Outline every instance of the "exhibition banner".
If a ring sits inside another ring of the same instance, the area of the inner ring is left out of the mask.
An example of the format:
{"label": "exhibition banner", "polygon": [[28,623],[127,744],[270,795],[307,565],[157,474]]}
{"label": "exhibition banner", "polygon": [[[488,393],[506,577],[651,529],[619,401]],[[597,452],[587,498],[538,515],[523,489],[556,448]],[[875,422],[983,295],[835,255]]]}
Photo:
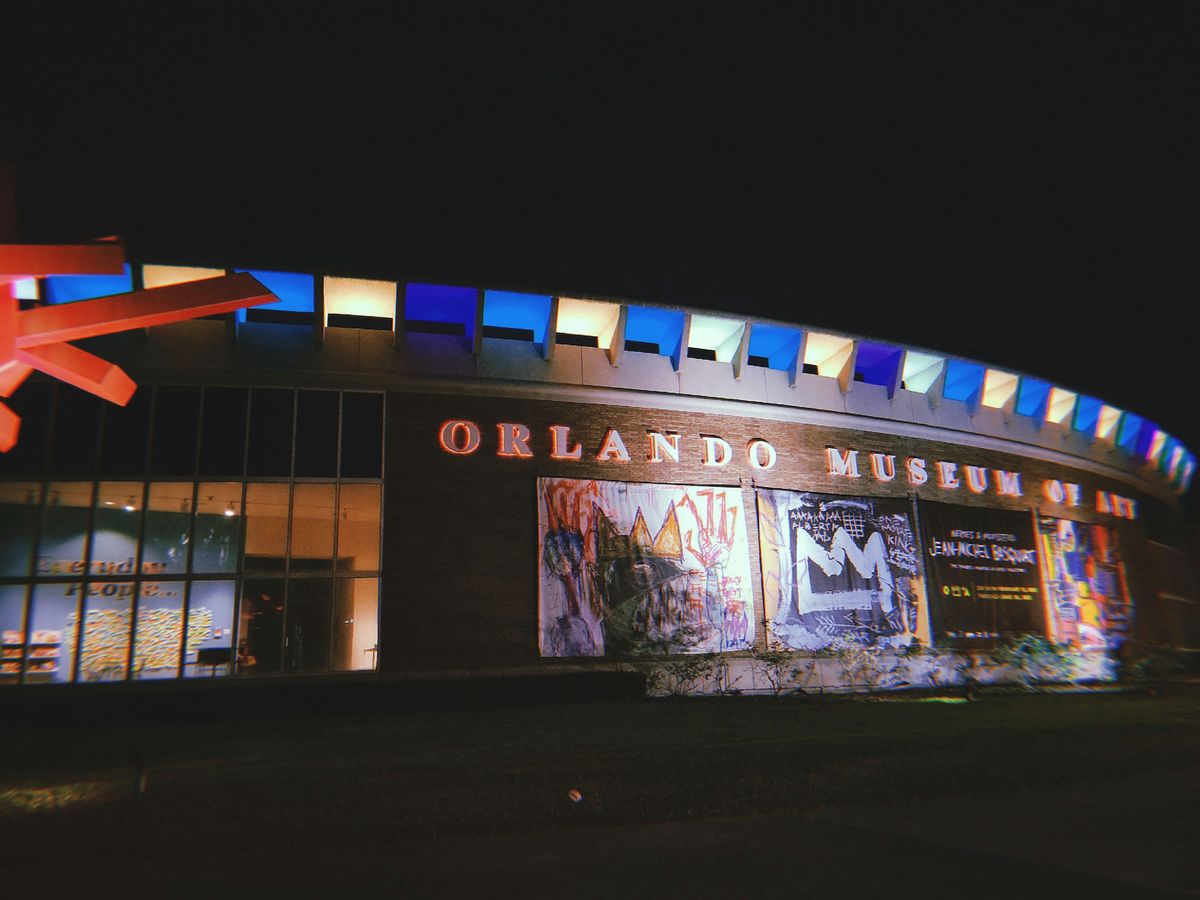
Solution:
{"label": "exhibition banner", "polygon": [[752,648],[755,631],[748,543],[740,488],[649,484],[539,477],[537,484],[539,527],[539,646],[541,655],[551,657],[717,652]]}
{"label": "exhibition banner", "polygon": [[919,501],[918,509],[923,539],[924,563],[930,587],[930,611],[934,642],[945,640],[961,646],[988,646],[1007,634],[1046,633],[1044,603],[1033,522],[1029,513]]}
{"label": "exhibition banner", "polygon": [[927,617],[924,612],[924,586],[919,567],[919,551],[912,522],[911,503],[906,499],[843,496],[778,490],[757,491],[759,535],[766,609],[770,638],[796,650],[816,650],[841,639],[865,645],[900,647],[928,634]]}
{"label": "exhibition banner", "polygon": [[1116,649],[1130,636],[1133,620],[1133,605],[1130,595],[1117,532],[1113,528],[1042,516],[1039,520],[1040,546],[1056,641],[1087,649]]}

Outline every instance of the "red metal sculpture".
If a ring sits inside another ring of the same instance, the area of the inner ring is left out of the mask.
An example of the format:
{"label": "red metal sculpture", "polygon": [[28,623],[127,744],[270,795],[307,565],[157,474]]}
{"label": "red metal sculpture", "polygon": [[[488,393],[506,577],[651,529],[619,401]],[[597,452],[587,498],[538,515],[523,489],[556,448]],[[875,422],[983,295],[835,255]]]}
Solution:
{"label": "red metal sculpture", "polygon": [[[0,233],[0,254],[0,398],[9,397],[34,369],[124,406],[136,391],[136,385],[121,368],[73,345],[68,341],[234,311],[279,300],[249,274],[238,274],[94,299],[20,311],[14,285],[27,278],[54,275],[120,275],[124,268],[124,248],[114,239],[71,245],[38,245],[11,243],[14,218],[9,209],[0,209]],[[0,401],[0,453],[10,450],[18,439],[20,418]],[[11,206],[11,193],[0,184],[0,207]],[[0,165],[0,183],[7,175]]]}

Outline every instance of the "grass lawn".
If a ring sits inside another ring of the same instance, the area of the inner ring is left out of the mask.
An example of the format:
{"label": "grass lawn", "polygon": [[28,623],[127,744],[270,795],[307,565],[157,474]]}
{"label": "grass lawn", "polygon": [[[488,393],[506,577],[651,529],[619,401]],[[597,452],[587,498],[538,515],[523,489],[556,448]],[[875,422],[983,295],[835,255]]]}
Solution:
{"label": "grass lawn", "polygon": [[[1016,866],[1049,866],[1048,873],[1127,888],[1200,888],[1191,854],[1170,849],[1200,832],[1197,805],[1200,687],[1180,684],[1159,698],[1125,693],[990,695],[977,702],[783,698],[699,698],[376,716],[331,717],[99,730],[62,727],[9,730],[0,746],[0,884],[114,884],[148,871],[146,887],[175,873],[189,882],[251,887],[263,872],[298,872],[319,858],[359,859],[359,877],[379,864],[380,854],[421,855],[413,864],[504,873],[513,836],[534,835],[533,843],[585,842],[595,859],[636,833],[670,844],[692,833],[695,848],[747,841],[746,865],[770,865],[785,848],[772,837],[792,828],[835,846],[821,857],[840,866],[838,830],[892,836],[878,841],[900,866],[922,847],[903,849],[913,839],[969,872],[1003,857]],[[1030,835],[1056,821],[1044,859]],[[138,795],[133,759],[145,760],[145,791]],[[1130,846],[1144,848],[1124,862],[1108,858]],[[973,815],[990,823],[972,844]],[[644,840],[620,857],[631,860],[647,845]],[[720,836],[738,822],[742,838]],[[952,824],[973,810],[969,828]],[[911,863],[937,867],[937,858]]]}

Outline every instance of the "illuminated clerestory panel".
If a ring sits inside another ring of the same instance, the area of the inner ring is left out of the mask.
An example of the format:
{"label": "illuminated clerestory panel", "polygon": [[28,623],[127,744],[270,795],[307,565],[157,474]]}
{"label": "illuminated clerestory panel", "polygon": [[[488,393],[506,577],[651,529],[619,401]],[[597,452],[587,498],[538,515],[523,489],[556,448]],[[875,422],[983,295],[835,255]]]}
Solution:
{"label": "illuminated clerestory panel", "polygon": [[1196,469],[1196,457],[1190,452],[1186,452],[1178,477],[1177,482],[1180,493],[1186,492],[1190,488],[1191,481]]}
{"label": "illuminated clerestory panel", "polygon": [[853,379],[854,369],[853,359],[855,342],[853,338],[824,333],[810,332],[805,343],[803,363],[806,372],[837,379],[842,390],[847,392]]}
{"label": "illuminated clerestory panel", "polygon": [[405,284],[404,313],[404,328],[406,332],[459,335],[474,341],[478,292],[476,288],[413,282]]}
{"label": "illuminated clerestory panel", "polygon": [[759,323],[753,323],[749,344],[749,364],[776,370],[794,372],[797,367],[800,348],[804,337],[803,331],[799,328]]}
{"label": "illuminated clerestory panel", "polygon": [[923,394],[928,393],[943,373],[946,361],[943,357],[911,350],[906,351],[902,377],[902,387],[906,390]]}
{"label": "illuminated clerestory panel", "polygon": [[1046,409],[1046,422],[1056,424],[1067,423],[1074,412],[1077,394],[1071,391],[1056,386],[1051,388]]}
{"label": "illuminated clerestory panel", "polygon": [[555,339],[557,343],[603,349],[608,353],[610,361],[618,361],[624,340],[622,329],[621,305],[617,303],[566,297],[559,297],[557,307],[557,316],[555,324]]}
{"label": "illuminated clerestory panel", "polygon": [[394,325],[397,286],[395,282],[378,280],[325,276],[323,280],[324,312],[323,326],[363,327],[390,330]]}
{"label": "illuminated clerestory panel", "polygon": [[686,353],[683,345],[684,313],[672,310],[635,306],[628,306],[624,350],[657,354],[671,357],[675,367],[679,368],[681,357]]}
{"label": "illuminated clerestory panel", "polygon": [[1185,447],[1177,439],[1170,437],[1160,459],[1159,469],[1170,480],[1175,480],[1184,457]]}
{"label": "illuminated clerestory panel", "polygon": [[315,278],[312,274],[238,268],[236,272],[244,272],[252,275],[278,298],[280,302],[268,308],[254,308],[236,312],[239,322],[251,321],[311,325],[315,309]]}
{"label": "illuminated clerestory panel", "polygon": [[992,368],[988,368],[985,374],[981,405],[988,408],[997,409],[1004,409],[1016,395],[1020,378],[1015,374]]}
{"label": "illuminated clerestory panel", "polygon": [[1168,442],[1169,437],[1166,433],[1154,426],[1150,431],[1148,444],[1144,452],[1144,457],[1147,463],[1158,465],[1161,461]]}
{"label": "illuminated clerestory panel", "polygon": [[854,381],[885,387],[889,398],[893,397],[901,379],[901,363],[904,357],[904,352],[902,348],[876,342],[858,341],[854,365]]}
{"label": "illuminated clerestory panel", "polygon": [[729,363],[734,361],[747,325],[744,320],[706,315],[693,314],[688,339],[688,355],[700,358],[707,358],[724,363]]}
{"label": "illuminated clerestory panel", "polygon": [[1048,382],[1029,376],[1023,376],[1020,381],[1016,406],[1016,412],[1020,415],[1029,417],[1039,424],[1045,420],[1046,412],[1048,406],[1051,387]]}
{"label": "illuminated clerestory panel", "polygon": [[1072,423],[1072,430],[1076,432],[1091,435],[1096,435],[1099,420],[1103,405],[1101,401],[1093,397],[1081,395],[1077,400],[1075,412]]}
{"label": "illuminated clerestory panel", "polygon": [[192,282],[224,276],[226,270],[207,267],[184,266],[153,264],[142,265],[142,278],[144,288],[148,289]]}
{"label": "illuminated clerestory panel", "polygon": [[965,402],[970,409],[978,406],[983,392],[985,369],[982,365],[952,358],[947,364],[945,381],[942,392],[944,398]]}
{"label": "illuminated clerestory panel", "polygon": [[1139,435],[1145,422],[1141,417],[1131,412],[1125,412],[1121,419],[1116,441],[1116,445],[1130,455],[1135,453]]}
{"label": "illuminated clerestory panel", "polygon": [[133,290],[131,265],[124,263],[122,274],[110,275],[55,275],[45,278],[44,301],[49,304],[60,304],[106,297],[129,292]]}
{"label": "illuminated clerestory panel", "polygon": [[485,337],[497,337],[531,341],[540,346],[545,345],[550,324],[550,317],[553,297],[547,295],[487,290],[484,294],[483,324]]}
{"label": "illuminated clerestory panel", "polygon": [[37,278],[24,278],[12,282],[11,286],[13,293],[13,297],[18,300],[36,301],[41,299]]}
{"label": "illuminated clerestory panel", "polygon": [[1118,430],[1124,411],[1104,403],[1100,409],[1097,419],[1095,434],[1097,439],[1110,443],[1117,443]]}

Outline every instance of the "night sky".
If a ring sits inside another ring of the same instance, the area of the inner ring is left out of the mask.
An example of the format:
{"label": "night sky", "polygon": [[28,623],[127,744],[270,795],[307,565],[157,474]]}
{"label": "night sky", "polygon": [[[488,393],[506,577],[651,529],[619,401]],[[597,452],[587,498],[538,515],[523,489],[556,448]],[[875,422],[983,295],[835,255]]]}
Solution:
{"label": "night sky", "polygon": [[975,4],[788,6],[744,12],[739,5],[591,6],[592,18],[547,12],[516,17],[464,7],[317,18],[291,4],[266,12],[209,4],[201,17],[149,5],[140,11],[104,6],[76,19],[59,10],[9,21],[0,154],[18,165],[21,224],[27,240],[122,233],[134,257],[162,262],[254,266],[644,299],[830,327],[954,353],[1036,374],[1144,415],[1200,452],[1192,309],[1200,292],[1200,5],[1037,4],[981,12]]}

